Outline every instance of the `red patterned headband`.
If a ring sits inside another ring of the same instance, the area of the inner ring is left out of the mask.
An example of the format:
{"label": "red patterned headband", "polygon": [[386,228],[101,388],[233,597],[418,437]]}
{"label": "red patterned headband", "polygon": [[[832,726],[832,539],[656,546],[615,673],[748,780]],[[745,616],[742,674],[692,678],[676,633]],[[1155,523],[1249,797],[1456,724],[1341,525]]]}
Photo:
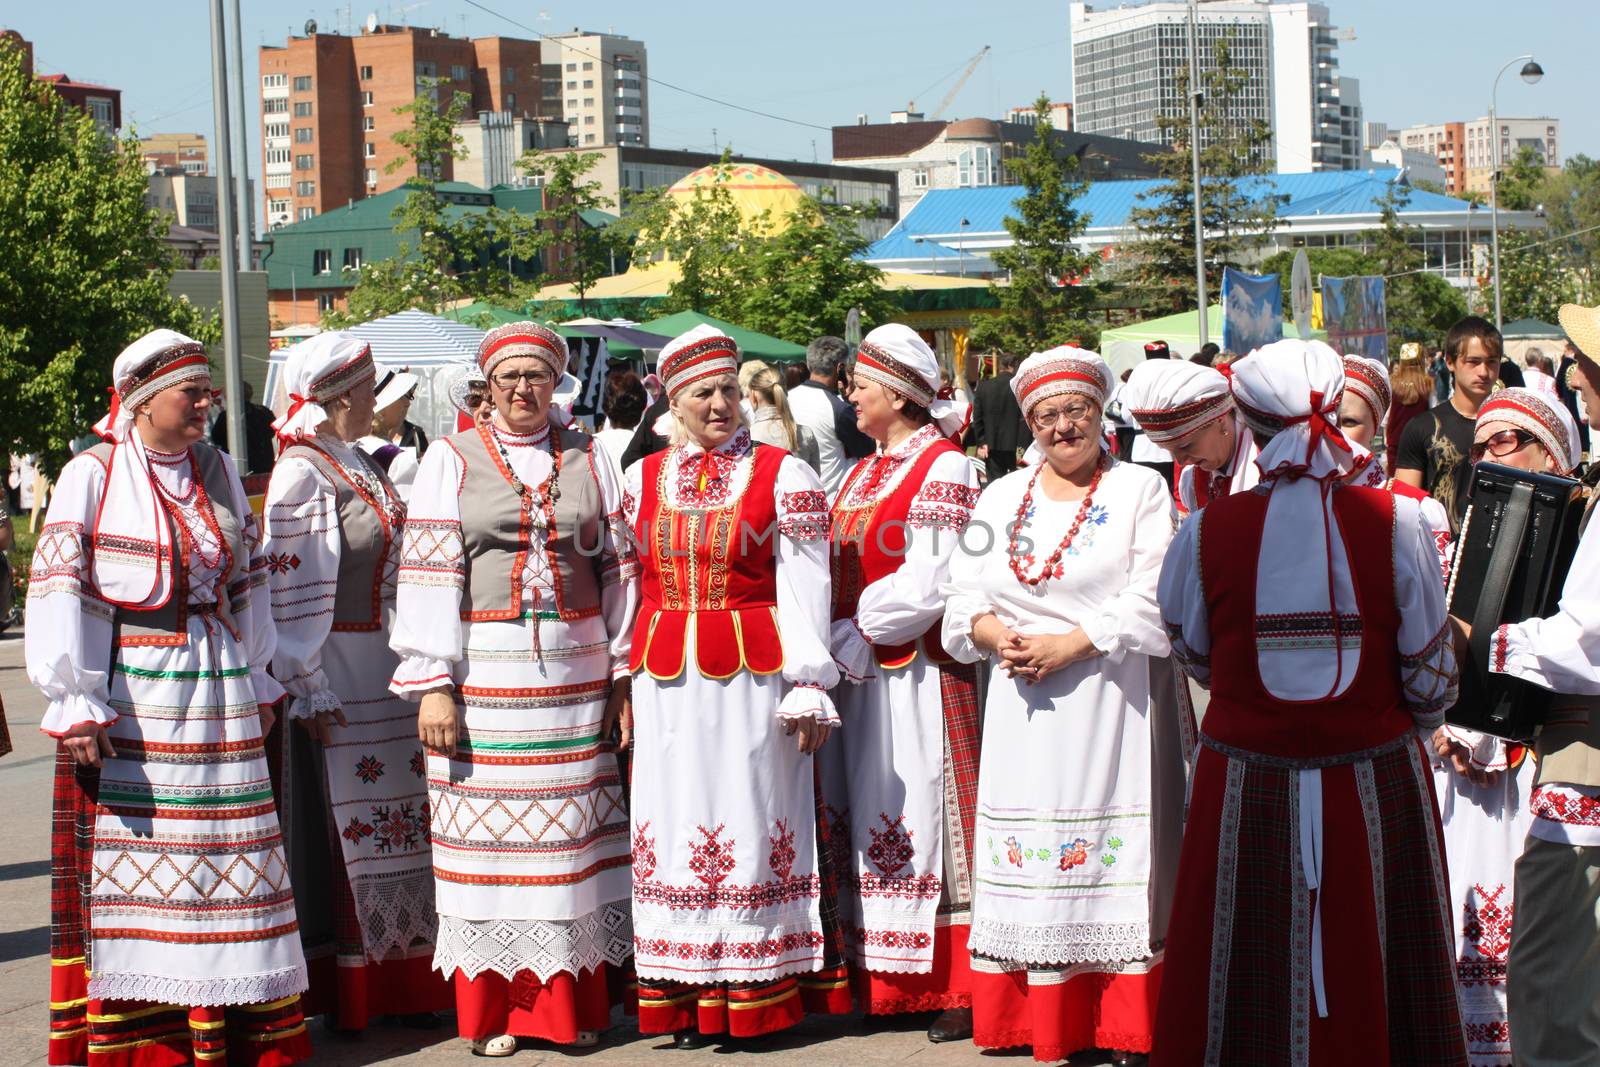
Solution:
{"label": "red patterned headband", "polygon": [[932,404],[936,397],[936,390],[919,374],[909,366],[873,343],[865,341],[860,345],[857,353],[855,371],[856,376],[868,379],[896,393],[925,408]]}
{"label": "red patterned headband", "polygon": [[658,371],[670,398],[695,382],[724,374],[736,374],[738,370],[738,352],[735,343],[725,336],[718,335],[708,337],[672,352],[661,360]]}

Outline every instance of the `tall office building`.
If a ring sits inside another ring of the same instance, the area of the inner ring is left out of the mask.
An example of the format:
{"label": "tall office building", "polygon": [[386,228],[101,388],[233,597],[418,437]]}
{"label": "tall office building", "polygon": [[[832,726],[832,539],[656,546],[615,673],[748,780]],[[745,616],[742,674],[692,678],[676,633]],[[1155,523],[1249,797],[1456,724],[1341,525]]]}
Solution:
{"label": "tall office building", "polygon": [[[1359,167],[1361,114],[1357,81],[1338,74],[1337,33],[1323,4],[1299,0],[1199,0],[1197,32],[1202,77],[1213,68],[1216,42],[1228,38],[1233,66],[1245,73],[1244,83],[1224,120],[1240,125],[1253,120],[1265,121],[1274,134],[1269,153],[1280,173],[1349,169]],[[1077,0],[1070,4],[1073,61],[1075,130],[1154,143],[1171,142],[1156,123],[1159,115],[1187,116],[1188,4],[1168,0],[1103,9]]]}
{"label": "tall office building", "polygon": [[578,147],[599,147],[623,144],[643,146],[649,144],[648,71],[645,43],[621,36],[583,31],[576,28],[571,33],[546,35],[544,43],[550,63],[558,65],[563,105],[562,112],[571,130],[571,145]]}
{"label": "tall office building", "polygon": [[[411,117],[395,110],[413,101],[426,79],[443,79],[439,92],[469,97],[468,115],[486,112],[536,118],[545,116],[545,74],[538,42],[499,37],[464,39],[427,28],[380,25],[373,20],[356,36],[319,32],[309,23],[306,35],[260,49],[264,215],[267,228],[305,219],[403,184],[417,171],[393,136],[411,126]],[[440,181],[454,178],[452,161],[446,161]]]}

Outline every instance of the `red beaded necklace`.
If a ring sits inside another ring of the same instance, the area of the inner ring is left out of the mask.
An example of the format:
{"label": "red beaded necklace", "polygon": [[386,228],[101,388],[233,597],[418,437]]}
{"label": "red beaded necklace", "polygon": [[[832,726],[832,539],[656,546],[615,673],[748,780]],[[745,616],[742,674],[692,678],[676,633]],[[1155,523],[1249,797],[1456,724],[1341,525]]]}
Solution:
{"label": "red beaded necklace", "polygon": [[1027,517],[1032,511],[1034,489],[1046,465],[1041,463],[1029,482],[1011,525],[1007,549],[1010,566],[1017,579],[1026,586],[1035,587],[1053,576],[1059,577],[1058,570],[1062,557],[1073,541],[1090,510],[1095,492],[1105,471],[1110,466],[1103,451],[1096,461],[1096,469],[1067,534],[1047,559],[1038,575],[1033,577],[1026,575],[1017,551],[1019,533]]}

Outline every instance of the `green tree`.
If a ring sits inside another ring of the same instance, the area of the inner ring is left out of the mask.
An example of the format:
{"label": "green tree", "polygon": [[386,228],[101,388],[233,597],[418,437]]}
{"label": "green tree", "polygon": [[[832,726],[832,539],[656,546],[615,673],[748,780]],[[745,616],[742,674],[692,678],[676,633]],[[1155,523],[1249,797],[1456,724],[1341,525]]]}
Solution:
{"label": "green tree", "polygon": [[[1273,192],[1264,176],[1271,172],[1271,129],[1263,119],[1228,120],[1234,103],[1248,83],[1248,72],[1233,63],[1231,38],[1217,40],[1211,66],[1203,72],[1204,98],[1200,113],[1200,214],[1205,237],[1207,297],[1219,295],[1223,268],[1241,266],[1264,245],[1277,224],[1277,211],[1286,198]],[[1132,277],[1149,295],[1153,310],[1174,311],[1193,309],[1196,304],[1194,245],[1195,192],[1192,171],[1188,109],[1157,115],[1158,126],[1171,148],[1144,157],[1157,168],[1161,183],[1139,196],[1141,203],[1132,210],[1129,220],[1141,236],[1134,249],[1138,261]],[[1187,73],[1178,76],[1187,100]]]}
{"label": "green tree", "polygon": [[[1561,304],[1578,301],[1578,275],[1563,261],[1558,242],[1550,242],[1546,233],[1538,231],[1503,231],[1500,238],[1500,271],[1502,314],[1506,322],[1528,317],[1555,323]],[[1492,308],[1492,291],[1484,295]]]}
{"label": "green tree", "polygon": [[1425,263],[1420,227],[1405,225],[1401,214],[1409,203],[1411,192],[1404,184],[1391,182],[1383,198],[1379,200],[1379,228],[1368,235],[1367,242],[1371,250],[1372,272],[1385,277],[1385,311],[1391,351],[1397,350],[1400,343],[1416,340],[1439,339],[1455,321],[1467,313],[1466,303],[1458,291],[1439,275],[1424,270]]}
{"label": "green tree", "polygon": [[1539,193],[1548,175],[1542,154],[1532,147],[1523,146],[1511,160],[1502,160],[1502,170],[1498,188],[1499,207],[1509,210],[1533,210],[1540,204]]}
{"label": "green tree", "polygon": [[863,330],[890,320],[897,306],[893,296],[882,287],[882,271],[857,257],[870,243],[862,236],[859,221],[873,209],[830,205],[811,201],[789,214],[788,225],[775,234],[741,241],[738,260],[744,280],[712,314],[802,345],[823,334],[843,335],[846,317],[852,308],[860,309]]}
{"label": "green tree", "polygon": [[1078,159],[1072,155],[1056,155],[1048,96],[1041,94],[1035,102],[1035,134],[1022,155],[1007,162],[1008,172],[1024,189],[1004,223],[1013,244],[994,253],[994,262],[1009,273],[1009,284],[990,286],[1001,307],[998,315],[984,317],[974,324],[972,344],[1026,354],[1069,341],[1088,347],[1098,346],[1098,332],[1085,313],[1099,292],[1090,279],[1098,258],[1075,247],[1091,220],[1077,205],[1089,185],[1079,174]]}
{"label": "green tree", "polygon": [[45,469],[53,475],[69,455],[69,444],[105,411],[112,362],[119,351],[143,333],[158,327],[174,328],[211,344],[216,340],[215,320],[167,291],[175,261],[164,244],[166,220],[144,204],[147,181],[136,140],[119,143],[103,135],[90,117],[65,104],[49,86],[27,76],[18,49],[0,40],[0,232],[6,236],[0,243],[0,447],[9,452],[39,454]]}
{"label": "green tree", "polygon": [[638,199],[635,205],[634,222],[641,234],[634,251],[635,262],[642,265],[665,258],[676,263],[680,275],[671,284],[664,308],[669,311],[696,310],[713,315],[737,299],[737,289],[742,283],[743,243],[753,231],[771,231],[771,219],[765,214],[751,221],[744,220],[727,186],[731,165],[731,150],[724,150],[712,182],[696,187],[692,196],[679,199],[663,195]]}
{"label": "green tree", "polygon": [[1600,302],[1600,163],[1581,153],[1569,158],[1559,172],[1546,173],[1536,192],[1535,203],[1544,205],[1547,227],[1538,239],[1546,241],[1537,252],[1548,257],[1567,271],[1573,301],[1589,305]]}
{"label": "green tree", "polygon": [[598,280],[613,273],[619,258],[626,259],[622,229],[614,231],[595,217],[596,212],[610,212],[616,202],[600,193],[601,184],[586,177],[602,157],[600,153],[534,153],[527,154],[518,165],[527,175],[541,177],[542,208],[527,218],[527,228],[508,220],[505,231],[517,233],[512,244],[523,259],[537,255],[545,266],[543,283],[571,283],[583,314],[588,315],[587,293]]}

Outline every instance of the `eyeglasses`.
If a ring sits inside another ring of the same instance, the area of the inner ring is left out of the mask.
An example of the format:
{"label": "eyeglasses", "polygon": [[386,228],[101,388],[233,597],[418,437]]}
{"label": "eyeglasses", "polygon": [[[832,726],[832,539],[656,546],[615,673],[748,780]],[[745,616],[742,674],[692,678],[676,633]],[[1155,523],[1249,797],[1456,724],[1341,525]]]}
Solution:
{"label": "eyeglasses", "polygon": [[1481,460],[1485,454],[1498,458],[1509,456],[1519,451],[1535,440],[1534,436],[1524,431],[1515,429],[1507,429],[1494,434],[1482,442],[1475,443],[1472,448],[1473,461]]}
{"label": "eyeglasses", "polygon": [[465,404],[469,409],[479,407],[486,399],[484,395],[480,393],[468,393],[464,398]]}
{"label": "eyeglasses", "polygon": [[1088,421],[1094,410],[1091,405],[1079,402],[1065,405],[1058,408],[1051,408],[1031,413],[1028,420],[1036,432],[1055,427],[1064,416],[1071,424],[1081,424]]}
{"label": "eyeglasses", "polygon": [[553,375],[547,371],[540,370],[530,371],[510,371],[494,374],[491,379],[498,388],[509,390],[517,388],[520,383],[525,381],[536,387],[542,387],[555,381]]}

